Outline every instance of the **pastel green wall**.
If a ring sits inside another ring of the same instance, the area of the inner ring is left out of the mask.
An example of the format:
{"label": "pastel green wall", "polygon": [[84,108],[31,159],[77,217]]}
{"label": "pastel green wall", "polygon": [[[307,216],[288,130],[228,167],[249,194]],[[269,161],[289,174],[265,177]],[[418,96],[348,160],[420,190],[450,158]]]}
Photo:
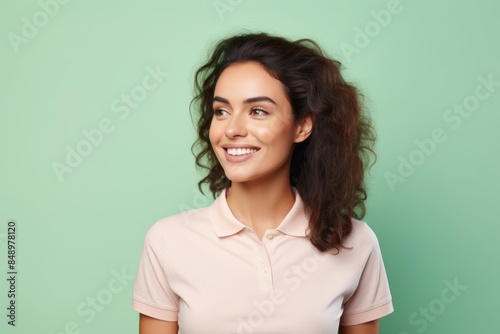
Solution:
{"label": "pastel green wall", "polygon": [[[55,0],[0,3],[0,247],[2,275],[7,272],[6,237],[8,219],[17,220],[18,270],[17,327],[7,326],[7,280],[0,279],[1,333],[137,333],[137,315],[130,307],[132,284],[146,230],[158,219],[186,209],[208,205],[211,200],[201,197],[194,188],[198,179],[190,150],[194,134],[188,112],[194,71],[205,58],[209,43],[244,29],[265,31],[295,38],[311,37],[345,65],[345,76],[363,90],[378,133],[378,160],[369,177],[368,222],[378,235],[389,277],[396,311],[382,320],[382,333],[494,333],[500,328],[497,322],[500,274],[498,234],[500,143],[500,88],[499,1],[310,1],[214,0],[192,1],[73,1],[55,6]],[[109,132],[87,149],[89,153],[72,171],[58,176],[53,167],[54,162],[65,163],[67,148],[76,149],[86,138],[83,132],[99,127]],[[120,99],[123,94],[139,94],[147,71],[161,71],[157,83],[128,115]],[[461,115],[453,104],[465,105]],[[451,284],[461,285],[455,292],[447,286]],[[28,21],[43,26],[30,29]],[[92,309],[92,299],[98,297],[100,301]],[[214,6],[226,4],[224,12]],[[365,40],[359,31],[368,31]]]}

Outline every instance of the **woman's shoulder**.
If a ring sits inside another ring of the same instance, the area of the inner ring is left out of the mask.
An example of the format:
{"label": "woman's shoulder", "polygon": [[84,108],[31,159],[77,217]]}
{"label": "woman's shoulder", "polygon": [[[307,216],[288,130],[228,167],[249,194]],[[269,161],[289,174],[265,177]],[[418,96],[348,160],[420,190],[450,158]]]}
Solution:
{"label": "woman's shoulder", "polygon": [[156,221],[148,230],[146,234],[146,238],[162,239],[166,237],[179,235],[184,230],[192,230],[203,226],[210,223],[210,207],[205,207],[203,208],[197,208],[164,217]]}
{"label": "woman's shoulder", "polygon": [[352,218],[352,231],[345,240],[346,246],[352,247],[363,248],[369,250],[375,247],[379,247],[378,239],[373,229],[364,221]]}

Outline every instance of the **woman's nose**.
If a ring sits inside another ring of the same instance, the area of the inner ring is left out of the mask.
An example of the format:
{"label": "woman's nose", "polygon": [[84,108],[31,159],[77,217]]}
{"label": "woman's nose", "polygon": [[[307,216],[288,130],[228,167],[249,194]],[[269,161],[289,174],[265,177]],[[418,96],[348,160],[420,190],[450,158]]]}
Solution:
{"label": "woman's nose", "polygon": [[247,122],[244,113],[240,112],[233,112],[233,113],[228,121],[225,132],[227,137],[231,138],[237,136],[246,136],[247,134]]}

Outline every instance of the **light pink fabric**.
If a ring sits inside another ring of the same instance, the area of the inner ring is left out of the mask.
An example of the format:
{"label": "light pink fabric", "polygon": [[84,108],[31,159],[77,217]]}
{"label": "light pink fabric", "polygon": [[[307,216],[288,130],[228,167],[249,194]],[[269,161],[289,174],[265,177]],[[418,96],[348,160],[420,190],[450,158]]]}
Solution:
{"label": "light pink fabric", "polygon": [[261,241],[251,229],[235,219],[227,203],[224,190],[211,206],[186,212],[159,220],[147,233],[137,275],[134,284],[132,307],[137,311],[155,318],[179,322],[179,333],[185,334],[224,333],[306,333],[311,334],[336,333],[339,325],[353,325],[373,320],[385,316],[393,311],[392,301],[382,257],[376,236],[366,223],[353,219],[353,230],[344,244],[353,249],[342,249],[339,254],[321,253],[314,247],[306,236],[308,221],[300,195],[294,187],[296,202],[277,229],[268,229]]}

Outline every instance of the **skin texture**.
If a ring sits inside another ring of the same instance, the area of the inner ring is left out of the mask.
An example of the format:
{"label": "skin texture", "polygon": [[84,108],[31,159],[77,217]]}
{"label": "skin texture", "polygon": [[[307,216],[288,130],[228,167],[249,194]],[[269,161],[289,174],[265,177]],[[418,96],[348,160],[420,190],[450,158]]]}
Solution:
{"label": "skin texture", "polygon": [[170,322],[157,319],[141,314],[140,313],[139,324],[139,334],[178,334],[178,326],[177,322]]}
{"label": "skin texture", "polygon": [[[291,107],[281,82],[273,77],[258,62],[246,62],[231,65],[222,72],[215,87],[213,108],[214,112],[209,134],[211,145],[231,184],[226,194],[229,207],[236,218],[248,226],[262,239],[266,229],[275,229],[290,210],[296,200],[290,185],[289,176],[291,157],[295,143],[305,141],[312,131],[315,122],[311,116],[298,121],[294,121]],[[178,328],[177,322],[167,322],[140,314],[140,334],[177,334]],[[230,162],[224,148],[229,145],[251,146],[259,149],[249,160],[242,162]],[[339,334],[378,334],[378,320],[366,324],[343,327],[339,329]],[[259,101],[247,101],[259,97]]]}
{"label": "skin texture", "polygon": [[340,326],[339,330],[339,334],[379,334],[379,321],[378,319],[373,321],[358,325],[350,326]]}

